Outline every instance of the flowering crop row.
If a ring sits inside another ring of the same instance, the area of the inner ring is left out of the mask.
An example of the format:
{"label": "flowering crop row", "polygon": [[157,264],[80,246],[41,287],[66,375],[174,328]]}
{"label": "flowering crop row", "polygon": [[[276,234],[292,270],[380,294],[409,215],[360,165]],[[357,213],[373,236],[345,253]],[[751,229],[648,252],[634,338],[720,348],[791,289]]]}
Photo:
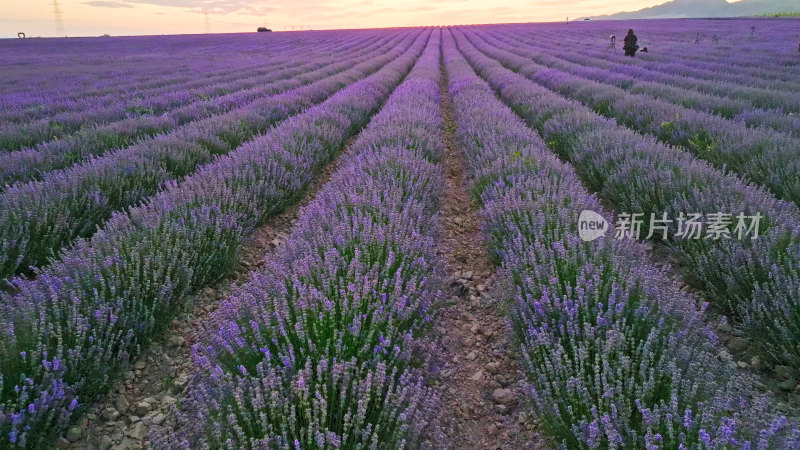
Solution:
{"label": "flowering crop row", "polygon": [[[256,70],[250,68],[243,74],[229,75],[219,80],[210,77],[202,90],[189,88],[198,81],[188,82],[186,86],[170,86],[174,91],[165,92],[155,91],[152,98],[138,92],[132,100],[129,93],[102,107],[91,107],[46,117],[39,120],[4,124],[0,132],[0,148],[13,155],[13,150],[45,152],[52,159],[58,155],[57,168],[66,166],[89,155],[98,155],[111,148],[130,145],[137,138],[150,136],[204,117],[223,113],[269,93],[301,85],[308,73],[331,64],[342,58],[355,56],[365,47],[375,45],[374,41],[355,44],[351,41],[334,46],[329,43],[317,46],[334,53],[319,55],[321,51],[309,47],[307,56],[288,55]],[[5,176],[0,179],[0,183],[11,183]],[[393,37],[388,35],[381,43]]]}
{"label": "flowering crop row", "polygon": [[504,65],[542,85],[566,96],[577,99],[601,114],[615,118],[619,123],[641,132],[653,135],[667,143],[681,146],[717,167],[725,168],[766,186],[778,197],[800,204],[800,139],[795,139],[778,132],[756,129],[748,129],[744,124],[736,123],[705,113],[667,104],[642,95],[631,95],[621,89],[595,82],[536,64],[529,59],[504,50],[505,45],[498,43],[496,48],[471,32],[468,37],[476,47],[487,54],[498,59]]}
{"label": "flowering crop row", "polygon": [[140,207],[133,208],[126,214],[118,213],[89,240],[80,240],[33,280],[16,280],[14,293],[3,295],[0,315],[0,436],[15,444],[40,449],[67,425],[76,411],[82,411],[112,384],[122,368],[165,328],[191,292],[227,274],[235,263],[241,243],[256,227],[298,199],[324,165],[338,152],[348,138],[363,126],[409,70],[425,46],[429,32],[421,32],[407,53],[389,53],[390,62],[380,70],[340,91],[321,104],[285,122],[194,173],[181,184],[169,183],[166,189]]}
{"label": "flowering crop row", "polygon": [[[174,92],[178,86],[204,91],[204,82],[213,83],[251,73],[259,73],[266,63],[272,64],[287,60],[299,47],[311,51],[316,44],[313,40],[304,42],[294,36],[289,39],[294,45],[287,46],[287,38],[276,36],[265,43],[263,39],[251,40],[244,37],[195,37],[192,43],[184,37],[153,37],[130,38],[105,42],[94,40],[81,42],[77,40],[66,43],[57,41],[50,45],[44,40],[27,47],[22,43],[5,42],[3,51],[14,64],[4,71],[0,91],[0,117],[5,121],[20,123],[51,117],[57,122],[62,115],[80,111],[101,110],[113,105],[120,105],[121,98],[127,98],[132,106],[146,106],[151,99],[156,105],[179,93]],[[342,37],[330,32],[330,45],[342,42]],[[229,52],[221,58],[214,53],[225,50]],[[233,38],[227,46],[219,44]],[[235,60],[237,64],[232,68],[230,60]],[[59,67],[57,72],[52,72],[51,67]],[[138,53],[147,52],[145,57]]]}
{"label": "flowering crop row", "polygon": [[[608,50],[601,47],[574,53],[562,52],[558,54],[559,58],[578,63],[589,62],[594,66],[602,67],[610,72],[633,76],[639,79],[655,81],[697,91],[703,93],[750,102],[755,106],[768,109],[775,108],[798,106],[797,101],[782,94],[786,91],[800,88],[800,82],[776,62],[766,63],[762,53],[758,58],[759,64],[756,68],[744,68],[733,54],[713,60],[706,56],[699,60],[686,59],[686,51],[674,56],[653,53],[635,61],[609,57]],[[520,40],[539,43],[549,46],[555,43],[553,39],[541,39],[540,34],[535,36],[518,29]],[[495,34],[508,37],[508,29]],[[769,74],[772,69],[779,71],[780,76]],[[705,67],[701,71],[698,67]]]}
{"label": "flowering crop row", "polygon": [[[73,89],[68,95],[79,97],[66,108],[59,105],[59,100],[50,97],[42,98],[44,103],[40,108],[12,109],[0,113],[0,118],[19,125],[46,118],[58,125],[61,131],[69,132],[97,123],[102,123],[137,114],[159,114],[197,100],[220,96],[257,85],[260,78],[276,70],[284,70],[319,57],[338,47],[353,48],[381,38],[385,39],[391,36],[372,35],[345,39],[334,39],[323,46],[318,43],[302,48],[302,55],[281,48],[278,41],[269,44],[263,50],[269,55],[269,59],[246,58],[236,55],[235,63],[219,67],[213,66],[190,77],[176,76],[180,71],[152,74],[150,84],[139,79],[141,72],[129,72],[129,77],[137,79],[134,93],[123,90],[101,96],[92,96],[79,86],[65,86]],[[180,55],[171,59],[180,61],[188,55]],[[120,84],[125,84],[127,80],[118,80]]]}
{"label": "flowering crop row", "polygon": [[[455,135],[466,153],[475,196],[480,200],[490,249],[502,266],[501,274],[509,286],[506,295],[516,300],[511,313],[514,330],[522,345],[522,361],[528,375],[527,391],[541,429],[561,448],[740,448],[797,445],[798,435],[783,417],[768,423],[763,403],[748,404],[746,387],[736,393],[740,380],[714,356],[719,345],[713,333],[706,327],[692,297],[684,293],[661,272],[652,267],[639,244],[607,238],[586,242],[577,237],[577,218],[581,210],[603,211],[597,200],[584,190],[574,170],[547,151],[544,141],[495,97],[489,86],[479,78],[458,51],[449,34],[444,39],[445,59],[458,127]],[[514,77],[503,76],[502,89],[515,90]],[[492,71],[492,81],[501,82],[499,72]],[[539,101],[535,108],[548,108]]]}
{"label": "flowering crop row", "polygon": [[[306,59],[287,70],[274,70],[266,76],[257,77],[258,85],[254,88],[233,92],[223,96],[193,102],[162,114],[150,114],[86,129],[68,137],[46,142],[36,147],[0,155],[0,184],[41,179],[51,171],[67,167],[93,157],[99,157],[107,152],[142,142],[151,138],[163,138],[162,134],[178,132],[179,127],[204,119],[214,118],[191,127],[207,127],[207,123],[217,120],[214,116],[244,108],[269,96],[301,87],[352,67],[353,61],[368,58],[371,51],[391,48],[394,43],[382,42],[340,49],[338,54],[310,60]],[[224,89],[218,83],[217,88]]]}
{"label": "flowering crop row", "polygon": [[418,448],[429,444],[438,412],[437,395],[423,384],[422,369],[432,347],[425,335],[439,302],[443,276],[442,260],[436,254],[439,229],[437,213],[443,188],[442,171],[438,164],[443,154],[439,92],[439,30],[435,31],[412,72],[352,146],[346,160],[303,213],[289,240],[271,263],[250,282],[233,293],[215,316],[218,329],[205,345],[195,347],[203,374],[183,400],[176,428],[163,429],[156,448]]}
{"label": "flowering crop row", "polygon": [[328,70],[341,71],[309,85],[258,100],[244,108],[189,125],[173,133],[123,149],[66,170],[49,173],[42,181],[12,186],[0,195],[0,277],[6,277],[42,264],[75,238],[91,236],[114,212],[136,204],[164,187],[164,182],[187,175],[203,164],[211,162],[267,130],[275,123],[331,96],[338,90],[374,71],[406,51],[416,35],[401,38],[391,48],[380,47],[355,59],[342,62],[323,72],[320,76],[331,75]]}
{"label": "flowering crop row", "polygon": [[[587,52],[605,56],[609,62],[626,66],[641,66],[685,77],[690,80],[710,80],[785,92],[800,88],[794,67],[796,48],[793,36],[796,26],[789,21],[771,21],[758,24],[758,28],[769,27],[769,34],[761,33],[758,39],[748,39],[747,34],[753,23],[749,19],[721,22],[713,20],[703,21],[652,21],[635,27],[640,39],[638,45],[651,47],[654,51],[633,60],[609,56],[615,52],[607,47],[610,34],[622,35],[627,27],[614,22],[582,24],[580,32],[573,28],[566,34],[560,23],[534,28],[522,26],[517,28],[523,35],[535,33],[536,39],[557,40],[564,44],[562,48],[582,48],[581,53]],[[709,43],[711,35],[708,30],[714,30],[722,42]],[[698,45],[693,43],[699,30],[705,43]],[[587,40],[595,45],[587,45]]]}
{"label": "flowering crop row", "polygon": [[[187,81],[183,84],[169,85],[171,92],[162,93],[157,90],[152,99],[145,93],[139,92],[132,98],[126,93],[119,96],[112,103],[104,99],[102,105],[95,105],[88,103],[82,108],[46,116],[37,119],[15,120],[4,120],[0,125],[0,153],[17,151],[25,148],[38,146],[49,141],[56,141],[68,138],[77,132],[79,137],[87,133],[95,132],[95,128],[109,133],[117,128],[109,127],[114,122],[121,121],[129,123],[141,116],[159,116],[169,110],[256,85],[266,74],[271,78],[275,70],[292,66],[292,60],[288,56],[276,62],[266,70],[249,67],[234,76],[228,75],[221,78],[209,77],[205,89],[200,90],[190,87],[197,82]],[[296,61],[295,66],[301,63]]]}
{"label": "flowering crop row", "polygon": [[[739,81],[744,84],[724,80],[721,71],[734,71],[738,74],[738,67],[719,67],[705,79],[692,78],[670,71],[671,65],[654,64],[647,60],[648,65],[621,64],[617,61],[609,61],[607,54],[596,50],[572,54],[561,54],[557,57],[537,53],[536,62],[572,72],[600,82],[613,84],[633,93],[643,93],[694,109],[699,109],[742,122],[752,127],[764,126],[795,135],[800,134],[800,122],[796,114],[800,111],[800,102],[793,96],[787,96],[785,92],[800,89],[800,83],[772,81],[765,88],[748,85],[754,76]],[[515,35],[517,41],[524,41],[548,52],[555,51],[557,43],[523,39]],[[493,34],[497,37],[504,36],[507,42],[509,35]]]}
{"label": "flowering crop row", "polygon": [[459,39],[459,44],[468,59],[499,94],[528,124],[541,132],[550,147],[574,164],[590,189],[621,210],[674,217],[682,212],[695,211],[709,212],[732,211],[764,215],[766,229],[758,240],[678,240],[668,242],[682,259],[687,280],[705,290],[710,299],[726,313],[735,317],[749,329],[748,334],[777,360],[800,367],[800,324],[797,320],[800,309],[800,300],[796,295],[800,281],[800,214],[794,204],[777,200],[764,190],[745,183],[734,176],[725,175],[687,153],[671,148],[619,126],[615,122],[591,113],[579,103],[567,100],[508,70],[479,52],[464,39]]}
{"label": "flowering crop row", "polygon": [[[749,127],[765,126],[800,138],[800,117],[788,115],[783,111],[800,112],[800,100],[779,91],[763,90],[755,91],[754,89],[717,81],[686,80],[667,73],[625,66],[623,70],[611,70],[609,61],[598,56],[590,56],[585,53],[556,56],[552,53],[561,45],[556,43],[546,43],[539,39],[534,41],[523,39],[517,34],[511,36],[507,35],[491,34],[509,45],[509,49],[520,55],[528,57],[537,63],[605,84],[611,84],[633,94],[641,94],[688,108],[713,113],[738,122],[743,122]],[[713,94],[699,93],[697,88],[707,84],[714,86]],[[521,43],[523,52],[513,48]],[[673,86],[675,78],[679,81],[677,86]],[[769,111],[759,108],[771,108]],[[527,51],[534,48],[536,52]]]}

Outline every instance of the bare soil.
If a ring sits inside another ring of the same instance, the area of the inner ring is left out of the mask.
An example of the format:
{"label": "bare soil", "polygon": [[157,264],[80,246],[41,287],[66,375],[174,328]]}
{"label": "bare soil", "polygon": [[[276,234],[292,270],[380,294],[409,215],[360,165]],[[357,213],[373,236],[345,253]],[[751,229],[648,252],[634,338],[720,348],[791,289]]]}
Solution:
{"label": "bare soil", "polygon": [[134,450],[151,448],[147,435],[151,427],[162,423],[169,415],[170,406],[182,396],[196,372],[192,351],[192,345],[205,341],[202,337],[209,332],[209,316],[234,288],[250,280],[254,271],[263,266],[286,241],[302,212],[302,208],[312,201],[321,187],[328,182],[339,166],[343,155],[348,152],[352,143],[352,138],[340,154],[326,166],[299,203],[271,219],[254,233],[241,249],[238,265],[230,275],[203,289],[190,299],[190,306],[173,323],[165,341],[152,346],[132,364],[124,379],[117,384],[106,398],[97,404],[78,425],[80,438],[71,442],[69,437],[77,438],[77,429],[58,441],[57,448]]}
{"label": "bare soil", "polygon": [[520,402],[523,397],[521,386],[523,375],[517,363],[514,348],[509,338],[510,332],[503,299],[493,299],[494,269],[487,257],[487,248],[481,230],[481,218],[469,195],[464,154],[456,143],[453,105],[449,96],[447,75],[443,66],[440,84],[444,122],[446,189],[441,215],[443,234],[440,252],[452,274],[450,300],[441,313],[438,328],[446,363],[441,373],[441,383],[443,410],[442,425],[452,449],[502,449],[547,448],[535,432],[532,420],[524,415]]}

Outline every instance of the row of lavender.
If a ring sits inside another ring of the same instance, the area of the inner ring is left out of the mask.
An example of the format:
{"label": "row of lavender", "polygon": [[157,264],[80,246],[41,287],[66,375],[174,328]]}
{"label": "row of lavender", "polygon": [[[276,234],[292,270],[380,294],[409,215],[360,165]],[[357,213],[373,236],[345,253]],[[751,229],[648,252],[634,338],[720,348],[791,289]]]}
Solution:
{"label": "row of lavender", "polygon": [[[119,102],[119,97],[128,97],[132,100],[151,94],[168,94],[171,87],[181,84],[198,87],[198,77],[236,75],[248,67],[255,69],[298,50],[312,49],[319,40],[302,38],[291,34],[257,39],[244,36],[187,37],[183,36],[155,36],[104,40],[92,39],[78,39],[67,41],[3,41],[0,46],[7,58],[3,60],[2,84],[0,88],[0,118],[17,122],[33,120],[66,112],[98,108]],[[333,41],[342,38],[333,33],[328,38]],[[231,60],[238,61],[237,67],[230,67]]]}
{"label": "row of lavender", "polygon": [[439,165],[443,151],[438,85],[440,32],[435,31],[416,66],[353,145],[341,167],[305,209],[285,246],[252,281],[235,291],[215,315],[216,321],[205,344],[195,346],[201,375],[181,403],[175,422],[159,433],[156,448],[418,448],[434,445],[438,407],[438,395],[424,385],[424,370],[433,347],[426,336],[438,306],[443,279],[443,263],[436,250],[439,235],[438,212],[443,186],[442,171]]}
{"label": "row of lavender", "polygon": [[[46,79],[47,86],[36,88],[34,83],[19,86],[0,98],[8,108],[0,117],[15,122],[23,122],[49,116],[57,117],[62,113],[101,108],[122,101],[130,102],[134,106],[153,101],[155,107],[164,103],[159,96],[180,95],[174,87],[182,86],[199,94],[210,91],[204,81],[215,83],[231,78],[263,74],[265,66],[272,66],[290,57],[299,50],[313,56],[320,56],[319,41],[302,41],[294,38],[270,39],[260,43],[242,41],[223,58],[185,50],[169,54],[167,49],[141,54],[126,40],[117,41],[113,54],[99,51],[106,64],[86,67],[87,61],[73,56],[71,61],[63,62],[62,70],[72,70],[78,72],[68,80]],[[4,74],[3,80],[7,83],[22,69],[27,69],[26,78],[38,74],[42,62],[60,56],[49,51],[34,52],[35,62],[21,62]],[[341,44],[344,40],[376,38],[378,33],[356,35],[329,35],[326,40],[332,45]],[[91,79],[100,78],[104,85],[113,80],[113,86],[99,90],[91,86]],[[97,41],[83,44],[83,54],[98,52]],[[173,65],[164,64],[163,59],[168,59]],[[295,45],[287,47],[287,41],[292,41]],[[204,48],[203,42],[198,42],[198,48]],[[226,38],[217,36],[217,43]],[[167,37],[168,41],[179,37]],[[152,37],[139,39],[162,39]],[[112,59],[115,64],[107,64]]]}
{"label": "row of lavender", "polygon": [[[133,107],[139,106],[139,102],[153,102],[152,108],[163,108],[170,105],[171,96],[186,95],[186,93],[175,92],[175,87],[181,86],[188,90],[198,90],[196,94],[203,94],[204,84],[182,72],[178,67],[171,73],[150,73],[145,67],[142,72],[155,81],[147,82],[142,80],[140,74],[129,72],[130,80],[117,80],[119,90],[98,95],[84,85],[70,86],[74,90],[53,92],[49,97],[40,91],[30,92],[6,92],[0,98],[6,109],[0,113],[0,117],[5,121],[18,124],[48,117],[68,117],[70,113],[102,111],[115,104]],[[236,67],[215,67],[199,74],[214,83],[232,78],[263,74],[264,61],[240,61]],[[274,63],[289,55],[278,55]],[[23,102],[21,95],[30,97]],[[159,100],[159,96],[168,96],[163,100]],[[8,82],[7,75],[3,80]]]}
{"label": "row of lavender", "polygon": [[266,74],[274,68],[290,62],[289,55],[284,55],[270,64],[253,65],[244,63],[236,72],[228,68],[217,73],[198,74],[207,82],[201,85],[197,80],[160,74],[156,78],[161,80],[161,84],[152,89],[142,89],[135,93],[115,92],[101,97],[83,96],[80,103],[72,102],[68,110],[56,111],[67,107],[59,105],[58,100],[43,98],[41,106],[24,108],[8,109],[2,113],[2,139],[0,149],[7,152],[38,144],[50,140],[61,139],[91,126],[146,114],[159,114],[166,110],[210,96],[216,95],[227,88],[219,83],[231,83]]}
{"label": "row of lavender", "polygon": [[780,198],[800,203],[800,140],[772,131],[757,129],[748,129],[744,124],[736,123],[710,114],[660,102],[644,95],[627,94],[624,90],[592,81],[533,63],[529,58],[520,56],[516,53],[536,53],[531,49],[508,51],[508,45],[491,39],[486,40],[474,33],[469,33],[469,38],[480,50],[502,62],[506,66],[528,77],[538,83],[563,95],[577,99],[604,115],[615,118],[619,123],[639,131],[653,135],[667,143],[684,147],[699,157],[720,168],[733,171],[767,187]]}
{"label": "row of lavender", "polygon": [[[777,361],[800,367],[800,325],[797,321],[800,305],[796,294],[800,280],[800,213],[794,204],[776,199],[763,189],[748,184],[734,176],[721,173],[689,154],[664,145],[619,126],[615,122],[593,114],[577,102],[569,101],[502,67],[499,62],[489,59],[462,37],[458,40],[463,52],[505,101],[531,126],[540,131],[551,148],[574,164],[587,185],[620,211],[676,219],[680,214],[728,212],[734,214],[763,215],[759,237],[738,239],[732,231],[733,224],[725,225],[733,239],[674,239],[678,231],[676,221],[669,225],[669,241],[664,242],[675,250],[681,259],[687,280],[701,288],[717,306],[747,328],[748,334]],[[650,236],[648,219],[641,236]],[[663,239],[663,233],[652,233],[653,240]]]}
{"label": "row of lavender", "polygon": [[786,91],[759,89],[713,80],[688,79],[663,72],[641,68],[637,66],[624,66],[620,69],[618,64],[599,54],[591,55],[587,52],[555,56],[561,44],[537,39],[526,39],[516,32],[512,35],[493,33],[492,36],[510,44],[520,43],[537,49],[537,53],[525,53],[534,61],[545,66],[571,73],[588,79],[615,86],[633,94],[642,94],[691,109],[695,109],[719,115],[743,123],[752,128],[762,126],[786,133],[800,138],[800,116],[785,114],[800,112],[800,99],[786,95]]}
{"label": "row of lavender", "polygon": [[[336,45],[326,42],[304,50],[300,56],[292,54],[282,55],[255,68],[246,65],[233,74],[227,74],[217,77],[205,77],[202,82],[195,80],[144,93],[138,93],[132,98],[127,94],[112,96],[113,101],[103,106],[87,105],[84,109],[47,116],[37,120],[29,120],[17,123],[8,122],[0,130],[0,148],[8,152],[26,149],[54,153],[54,147],[61,153],[67,153],[74,149],[75,156],[95,153],[81,148],[111,148],[122,145],[129,145],[137,138],[163,132],[193,120],[224,112],[264,94],[260,89],[264,84],[281,80],[286,80],[323,66],[335,56],[346,57],[348,49],[356,50],[361,40],[352,39]],[[64,158],[64,165],[74,162],[76,158]],[[369,39],[359,45],[367,45]]]}
{"label": "row of lavender", "polygon": [[[98,157],[114,149],[122,148],[154,138],[159,139],[164,134],[180,133],[216,120],[216,116],[244,108],[268,96],[298,88],[347,68],[343,59],[353,59],[398,38],[396,35],[377,42],[345,43],[341,48],[331,47],[332,55],[316,58],[298,58],[293,67],[279,71],[277,66],[266,76],[257,77],[258,85],[217,97],[199,100],[158,115],[150,114],[88,128],[67,137],[43,143],[35,147],[0,155],[0,185],[40,179],[52,171],[71,166],[92,157]],[[196,121],[211,119],[192,125]]]}
{"label": "row of lavender", "polygon": [[[89,133],[97,134],[103,132],[110,134],[119,133],[126,128],[123,124],[136,125],[137,120],[148,119],[157,124],[161,115],[177,108],[189,109],[193,103],[197,103],[244,89],[257,86],[265,76],[271,76],[274,71],[288,69],[308,60],[292,61],[290,55],[272,64],[243,68],[240,73],[208,78],[202,90],[192,86],[197,81],[173,84],[164,88],[165,92],[153,92],[151,97],[138,94],[132,97],[125,93],[110,95],[111,100],[101,105],[90,105],[71,111],[45,115],[41,118],[16,121],[3,120],[0,143],[0,151],[7,153],[28,148],[36,148],[46,143],[75,137],[80,138]],[[121,136],[131,139],[138,135],[129,133]],[[179,120],[186,120],[183,114],[178,116]]]}
{"label": "row of lavender", "polygon": [[[606,70],[600,71],[576,67],[577,73],[603,81],[621,83],[620,87],[633,91],[644,89],[663,98],[670,98],[692,108],[713,109],[724,114],[733,113],[739,102],[746,101],[759,107],[749,111],[740,111],[735,118],[752,126],[760,125],[795,133],[800,129],[796,97],[785,94],[800,89],[800,84],[794,67],[800,64],[795,47],[785,48],[786,43],[794,40],[793,30],[797,21],[778,20],[760,21],[759,27],[769,28],[769,34],[761,33],[754,39],[729,40],[724,44],[716,44],[712,47],[681,44],[679,37],[689,30],[715,29],[722,36],[735,29],[749,30],[750,21],[674,21],[649,21],[635,27],[644,41],[640,41],[641,45],[659,44],[653,51],[635,59],[623,58],[598,42],[606,43],[609,33],[622,33],[631,23],[608,22],[569,28],[569,34],[563,26],[537,27],[535,33],[522,27],[509,27],[508,31],[515,31],[509,39],[516,40],[529,36],[538,44],[544,43],[549,52],[574,63],[596,65]],[[630,82],[625,75],[713,95],[732,98],[727,101],[704,95],[691,95],[683,97],[672,89],[661,86],[646,85],[626,86]],[[557,58],[540,55],[542,64],[550,65]],[[564,52],[564,48],[581,48],[580,52]],[[709,51],[724,48],[722,52]]]}
{"label": "row of lavender", "polygon": [[47,174],[42,181],[12,186],[0,195],[0,276],[7,277],[45,263],[76,238],[92,236],[115,212],[136,204],[164,188],[166,182],[174,183],[206,164],[213,164],[217,157],[228,153],[280,121],[324,100],[343,87],[375,71],[405,51],[419,33],[408,35],[402,33],[386,44],[365,49],[362,54],[356,53],[352,59],[339,62],[309,75],[321,80],[274,96],[267,96],[233,112],[194,123],[175,132],[106,155],[68,169]]}
{"label": "row of lavender", "polygon": [[[174,55],[199,50],[198,54],[202,54],[204,50],[218,45],[222,42],[209,36],[178,36],[174,37],[158,36],[141,36],[110,39],[76,38],[58,41],[54,40],[36,40],[24,41],[4,40],[0,45],[5,55],[9,56],[10,60],[5,62],[11,64],[14,70],[4,75],[4,79],[8,84],[0,88],[0,92],[17,92],[21,93],[38,91],[53,92],[58,91],[56,79],[73,77],[76,73],[83,77],[83,86],[88,88],[95,83],[99,89],[110,88],[118,83],[113,77],[130,70],[138,64],[142,66],[143,71],[138,82],[145,82],[152,74],[169,71],[160,64]],[[179,76],[189,75],[189,69],[197,64],[178,64],[175,68]],[[48,57],[52,64],[58,64],[63,70],[46,73],[41,69],[51,67],[47,62]],[[111,56],[117,56],[117,65],[100,65],[99,62],[108,62]],[[217,58],[204,62],[209,66],[219,66]],[[255,49],[257,45],[249,45],[248,51]],[[154,64],[143,64],[143,61],[152,61]],[[164,55],[159,54],[158,49],[163,49]],[[80,65],[88,66],[81,70]]]}
{"label": "row of lavender", "polygon": [[126,364],[164,330],[192,292],[228,273],[236,260],[240,246],[256,227],[297,200],[321,169],[366,122],[413,65],[427,43],[428,31],[420,33],[408,51],[385,58],[390,62],[374,74],[349,86],[318,106],[292,118],[192,175],[179,185],[172,184],[147,203],[124,214],[116,213],[105,227],[88,240],[79,241],[33,280],[16,280],[16,293],[4,294],[0,306],[0,436],[8,443],[36,449],[45,446],[114,382]]}
{"label": "row of lavender", "polygon": [[[584,190],[575,172],[547,150],[543,140],[495,97],[489,86],[479,78],[457,49],[452,36],[445,36],[444,54],[458,125],[456,137],[466,153],[474,194],[481,203],[490,250],[500,263],[508,297],[517,298],[511,314],[515,332],[521,342],[523,364],[528,374],[528,399],[536,413],[538,423],[557,447],[570,448],[790,448],[797,445],[800,435],[780,417],[769,423],[763,403],[750,401],[745,379],[740,379],[714,356],[720,347],[713,333],[706,327],[692,297],[684,293],[650,264],[640,244],[603,238],[588,243],[578,238],[578,214],[585,209],[604,215],[598,201]],[[485,62],[478,62],[479,69],[505,90],[518,90],[513,77],[503,75]],[[532,107],[548,108],[539,96]]]}
{"label": "row of lavender", "polygon": [[[639,38],[639,45],[653,48],[639,64],[647,67],[660,66],[667,72],[678,74],[690,78],[731,81],[748,86],[758,86],[769,89],[779,86],[783,89],[798,83],[795,70],[797,63],[797,19],[742,19],[721,21],[713,20],[671,20],[639,22],[608,21],[582,24],[577,27],[564,28],[563,24],[553,24],[536,27],[537,35],[550,37],[559,36],[566,45],[577,44],[582,48],[592,48],[607,54],[615,52],[608,48],[609,36],[615,34],[621,39],[627,29],[633,27]],[[751,26],[757,27],[759,31],[750,36]],[[716,43],[710,40],[715,33],[719,39]],[[695,45],[698,36],[702,42]]]}
{"label": "row of lavender", "polygon": [[[684,51],[673,55],[664,54],[673,47],[662,47],[651,53],[640,53],[638,58],[624,58],[601,45],[585,47],[579,52],[558,52],[559,57],[577,62],[583,58],[591,58],[594,65],[601,65],[612,71],[625,74],[653,77],[658,81],[715,95],[740,97],[756,103],[762,107],[773,108],[785,102],[775,94],[800,88],[800,80],[793,76],[791,68],[780,64],[776,61],[767,59],[762,51],[757,53],[759,64],[756,68],[742,67],[742,63],[737,57],[748,53],[735,51],[742,48],[734,44],[734,55],[720,55],[716,57],[705,55],[699,60],[690,58],[691,52]],[[546,45],[557,43],[554,34],[532,33],[527,30],[515,30],[511,28],[496,31],[519,31],[519,39],[531,39]],[[561,35],[563,39],[578,46],[578,40]],[[789,30],[776,31],[778,36],[785,35]],[[639,30],[640,33],[650,33],[653,29]],[[650,27],[658,27],[659,22],[654,22]]]}

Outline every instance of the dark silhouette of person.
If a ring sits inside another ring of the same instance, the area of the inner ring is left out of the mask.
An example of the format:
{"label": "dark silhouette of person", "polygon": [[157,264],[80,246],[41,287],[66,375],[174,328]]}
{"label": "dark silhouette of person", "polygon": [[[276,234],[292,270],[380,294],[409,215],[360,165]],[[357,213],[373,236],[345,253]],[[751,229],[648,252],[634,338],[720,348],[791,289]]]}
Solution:
{"label": "dark silhouette of person", "polygon": [[623,48],[626,56],[634,57],[638,47],[637,43],[638,39],[633,30],[629,29],[627,34],[624,39],[624,44]]}

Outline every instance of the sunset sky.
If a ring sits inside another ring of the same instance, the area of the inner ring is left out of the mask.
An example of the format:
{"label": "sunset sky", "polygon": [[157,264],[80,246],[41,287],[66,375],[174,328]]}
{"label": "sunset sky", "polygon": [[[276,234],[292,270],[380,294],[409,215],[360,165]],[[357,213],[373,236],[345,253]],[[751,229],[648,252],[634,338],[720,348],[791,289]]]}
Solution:
{"label": "sunset sky", "polygon": [[[251,0],[60,0],[65,31],[68,36],[95,36],[107,33],[113,35],[200,33],[205,31],[205,12],[208,12],[211,33],[253,31],[256,27],[265,25],[277,31],[303,26],[318,29],[392,27],[398,26],[547,21],[562,21],[568,16],[574,18],[637,9],[661,3],[666,0],[533,0],[516,0],[501,2],[494,0],[441,0],[435,1],[413,0],[400,2],[387,0],[285,0],[273,1]],[[24,32],[29,36],[54,36],[55,30],[52,0],[0,0],[0,37],[16,37],[17,32]]]}

